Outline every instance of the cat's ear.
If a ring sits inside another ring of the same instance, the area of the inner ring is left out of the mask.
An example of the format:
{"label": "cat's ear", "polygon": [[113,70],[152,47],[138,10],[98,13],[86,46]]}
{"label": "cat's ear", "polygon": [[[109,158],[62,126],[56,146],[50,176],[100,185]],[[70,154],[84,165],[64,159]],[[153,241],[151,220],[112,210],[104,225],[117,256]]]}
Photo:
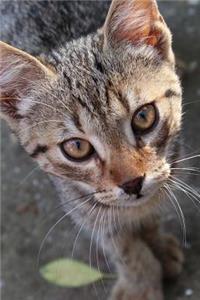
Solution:
{"label": "cat's ear", "polygon": [[124,43],[136,46],[143,45],[147,45],[151,46],[156,49],[162,57],[173,61],[173,57],[171,47],[171,34],[163,18],[160,14],[156,1],[157,0],[113,0],[104,26],[105,46],[112,47],[117,47],[123,43]]}
{"label": "cat's ear", "polygon": [[30,55],[5,43],[0,42],[0,99],[1,115],[9,124],[13,129],[17,125],[18,121],[22,117],[20,114],[20,106],[22,101],[26,101],[26,97],[33,86],[36,82],[45,78],[46,77],[54,75],[53,71],[42,63],[37,59]]}

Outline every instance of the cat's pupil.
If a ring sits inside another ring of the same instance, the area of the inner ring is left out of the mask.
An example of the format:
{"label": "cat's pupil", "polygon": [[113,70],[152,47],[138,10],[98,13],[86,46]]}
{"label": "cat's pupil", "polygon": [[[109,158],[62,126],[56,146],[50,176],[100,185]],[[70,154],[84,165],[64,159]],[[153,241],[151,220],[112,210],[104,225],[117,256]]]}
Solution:
{"label": "cat's pupil", "polygon": [[143,111],[139,113],[139,117],[143,120],[146,121],[147,117],[147,115],[146,111]]}
{"label": "cat's pupil", "polygon": [[76,148],[78,149],[76,150],[81,150],[81,145],[80,141],[76,141],[75,144]]}

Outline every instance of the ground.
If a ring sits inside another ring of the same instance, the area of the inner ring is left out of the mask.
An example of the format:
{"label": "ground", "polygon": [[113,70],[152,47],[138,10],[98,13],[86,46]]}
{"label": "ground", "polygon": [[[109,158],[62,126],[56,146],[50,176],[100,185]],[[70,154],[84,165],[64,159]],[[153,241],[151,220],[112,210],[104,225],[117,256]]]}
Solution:
{"label": "ground", "polygon": [[[2,296],[4,300],[76,300],[105,299],[113,283],[111,280],[104,282],[104,286],[100,283],[79,289],[73,289],[59,288],[49,284],[42,279],[38,271],[37,256],[41,242],[49,228],[63,212],[54,209],[58,204],[57,196],[46,175],[42,173],[21,148],[13,137],[6,125],[2,122],[2,150],[1,154],[2,196],[2,273],[1,284]],[[187,73],[183,82],[185,110],[183,134],[185,138],[185,147],[188,154],[199,152],[200,146],[200,45],[200,5],[197,1],[191,0],[189,5],[182,1],[177,1],[173,6],[171,1],[163,3],[163,12],[167,17],[170,26],[174,34],[174,47],[179,57],[185,61],[187,68]],[[200,299],[200,226],[199,222],[200,216],[200,208],[199,204],[194,205],[190,199],[186,199],[183,194],[178,198],[183,208],[186,219],[187,235],[187,244],[184,250],[186,257],[186,261],[183,273],[176,282],[165,285],[166,300],[182,300],[186,299],[195,300]],[[70,257],[77,230],[68,218],[61,225],[56,227],[46,242],[41,254],[40,261],[41,265],[55,258],[62,256]],[[89,249],[89,240],[81,234],[76,245],[75,257],[88,263]],[[176,232],[181,240],[181,234],[177,218],[173,217],[168,220],[168,229]],[[194,187],[199,188],[199,176],[193,176],[188,180]],[[191,160],[191,165],[200,166],[199,160]],[[100,253],[100,266],[102,261]],[[96,253],[94,248],[94,257]]]}

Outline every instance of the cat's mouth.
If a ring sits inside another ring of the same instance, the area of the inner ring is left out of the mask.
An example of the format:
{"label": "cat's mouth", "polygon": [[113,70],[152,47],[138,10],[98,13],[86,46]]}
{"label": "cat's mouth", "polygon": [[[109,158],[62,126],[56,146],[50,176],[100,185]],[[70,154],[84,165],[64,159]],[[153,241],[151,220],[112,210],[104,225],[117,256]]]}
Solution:
{"label": "cat's mouth", "polygon": [[120,207],[126,208],[142,206],[144,205],[151,200],[152,196],[146,196],[142,194],[136,196],[135,197],[129,196],[129,198],[122,202],[121,200],[120,203],[117,203],[117,206]]}
{"label": "cat's mouth", "polygon": [[107,199],[106,201],[94,199],[94,201],[97,206],[101,206],[107,209],[111,208],[112,209],[116,208],[117,209],[125,209],[137,207],[145,205],[147,202],[151,201],[153,194],[151,195],[146,196],[142,194],[140,194],[138,195],[126,197],[125,199],[122,198],[109,201]]}
{"label": "cat's mouth", "polygon": [[160,197],[162,190],[163,185],[163,181],[159,183],[159,184],[146,187],[136,194],[128,194],[124,192],[121,190],[115,190],[117,189],[106,191],[105,189],[103,192],[95,194],[92,200],[91,204],[96,205],[94,206],[101,207],[107,209],[119,209],[138,208],[146,206],[152,203],[158,202],[157,199],[162,197]]}

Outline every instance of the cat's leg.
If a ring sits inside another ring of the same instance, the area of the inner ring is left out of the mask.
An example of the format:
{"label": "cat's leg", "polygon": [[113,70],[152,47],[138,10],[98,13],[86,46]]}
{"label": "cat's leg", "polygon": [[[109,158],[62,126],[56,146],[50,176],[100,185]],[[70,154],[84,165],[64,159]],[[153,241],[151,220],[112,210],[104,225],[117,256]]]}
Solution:
{"label": "cat's leg", "polygon": [[159,224],[158,222],[152,222],[145,225],[142,230],[142,237],[148,244],[151,248],[154,254],[160,261],[162,265],[163,269],[163,274],[164,278],[169,279],[175,279],[181,272],[183,268],[184,259],[184,255],[179,242],[176,237],[171,234],[164,233],[160,231]]}
{"label": "cat's leg", "polygon": [[112,259],[115,263],[118,275],[118,279],[115,285],[111,295],[110,300],[163,300],[162,283],[162,269],[159,261],[157,260],[148,246],[139,236],[135,236],[130,232],[122,232],[116,237],[110,238],[111,250]]}

